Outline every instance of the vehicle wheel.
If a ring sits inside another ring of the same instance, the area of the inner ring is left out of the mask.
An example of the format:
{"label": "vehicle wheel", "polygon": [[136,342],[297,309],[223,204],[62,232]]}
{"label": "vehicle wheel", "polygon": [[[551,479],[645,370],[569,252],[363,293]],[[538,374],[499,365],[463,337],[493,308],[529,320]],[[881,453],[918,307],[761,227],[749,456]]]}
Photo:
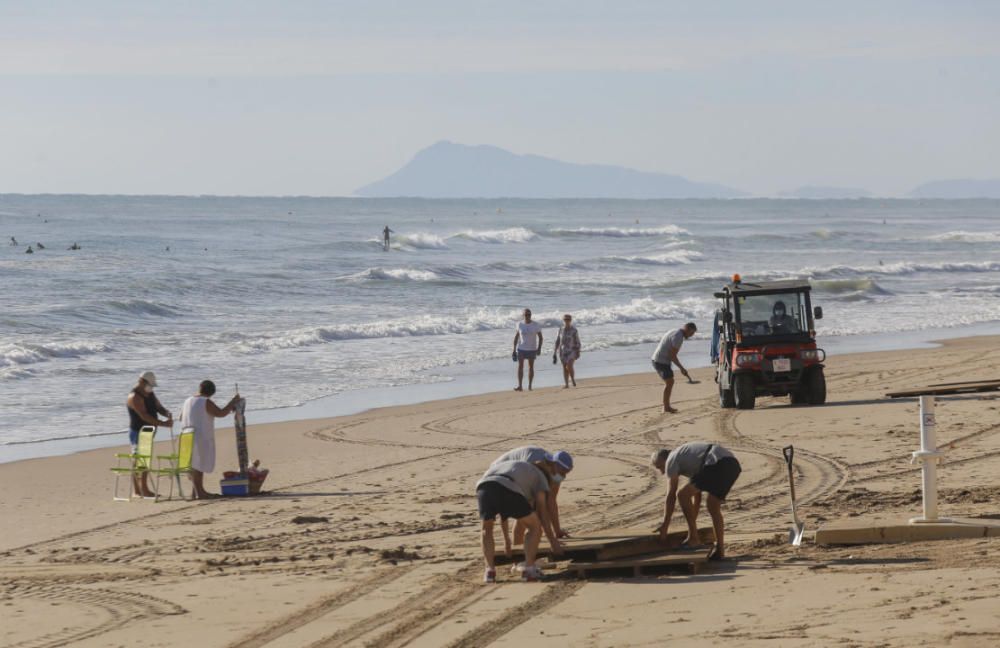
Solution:
{"label": "vehicle wheel", "polygon": [[[722,386],[722,382],[720,379],[719,384],[719,400],[721,408],[731,408],[735,407],[735,401],[732,386],[728,389],[724,389]],[[729,385],[733,385],[731,381]]]}
{"label": "vehicle wheel", "polygon": [[733,387],[735,406],[738,409],[753,409],[755,402],[755,395],[753,381],[751,376],[747,374],[741,374],[734,377],[733,382]]}
{"label": "vehicle wheel", "polygon": [[826,386],[824,373],[822,368],[817,368],[810,372],[807,378],[805,392],[808,396],[808,402],[812,405],[820,405],[825,403],[826,397]]}

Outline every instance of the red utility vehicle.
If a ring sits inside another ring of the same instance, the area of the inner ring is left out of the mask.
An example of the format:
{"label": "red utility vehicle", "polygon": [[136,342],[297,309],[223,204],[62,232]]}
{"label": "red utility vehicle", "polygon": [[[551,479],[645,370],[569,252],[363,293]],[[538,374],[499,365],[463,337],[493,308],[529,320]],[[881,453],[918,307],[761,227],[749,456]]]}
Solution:
{"label": "red utility vehicle", "polygon": [[712,345],[712,360],[715,364],[720,404],[724,408],[753,409],[757,395],[790,396],[793,404],[823,404],[827,398],[823,363],[827,354],[816,346],[814,320],[822,319],[822,308],[811,306],[809,282],[800,280],[760,282],[744,282],[735,274],[732,281],[713,295],[723,301],[715,317]]}

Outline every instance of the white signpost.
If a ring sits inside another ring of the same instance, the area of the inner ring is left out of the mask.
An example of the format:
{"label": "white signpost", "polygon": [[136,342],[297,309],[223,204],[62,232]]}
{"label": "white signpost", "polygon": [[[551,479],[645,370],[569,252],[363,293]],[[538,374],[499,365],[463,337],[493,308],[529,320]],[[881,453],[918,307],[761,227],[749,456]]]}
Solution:
{"label": "white signpost", "polygon": [[952,521],[946,518],[939,518],[937,510],[936,467],[942,456],[936,447],[935,428],[935,415],[934,411],[935,399],[934,395],[921,395],[919,399],[920,407],[920,426],[921,450],[912,453],[911,463],[918,462],[922,463],[923,517],[909,519],[911,524],[930,523],[944,523]]}

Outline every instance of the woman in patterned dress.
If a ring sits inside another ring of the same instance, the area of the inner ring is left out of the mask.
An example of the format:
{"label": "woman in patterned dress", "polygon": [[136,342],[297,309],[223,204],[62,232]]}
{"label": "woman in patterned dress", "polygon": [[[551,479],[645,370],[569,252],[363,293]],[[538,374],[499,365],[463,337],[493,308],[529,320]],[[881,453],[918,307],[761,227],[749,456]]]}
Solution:
{"label": "woman in patterned dress", "polygon": [[563,316],[564,327],[559,330],[555,344],[556,351],[553,356],[554,362],[557,354],[562,363],[564,379],[564,388],[568,388],[571,380],[574,387],[576,386],[574,366],[575,361],[580,357],[581,346],[577,329],[572,324],[572,317],[569,313]]}

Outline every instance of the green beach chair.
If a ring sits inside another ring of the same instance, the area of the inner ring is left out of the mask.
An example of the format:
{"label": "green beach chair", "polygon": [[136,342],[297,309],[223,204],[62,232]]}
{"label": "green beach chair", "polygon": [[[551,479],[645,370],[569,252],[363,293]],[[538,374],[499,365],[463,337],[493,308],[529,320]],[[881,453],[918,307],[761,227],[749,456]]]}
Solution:
{"label": "green beach chair", "polygon": [[[134,453],[116,453],[117,465],[110,469],[115,475],[115,481],[113,497],[114,501],[130,501],[136,496],[135,487],[135,481],[137,476],[150,471],[152,464],[152,454],[156,428],[152,426],[145,426],[140,429],[136,449]],[[128,497],[119,496],[119,484],[120,476],[129,475],[129,492]],[[128,465],[122,465],[123,461],[127,461]]]}
{"label": "green beach chair", "polygon": [[167,477],[170,481],[170,487],[167,499],[172,499],[173,483],[176,481],[180,497],[185,498],[180,477],[183,474],[191,474],[191,465],[194,441],[194,428],[184,428],[177,439],[176,453],[168,455],[157,455],[157,468],[152,471],[155,476],[155,485],[156,501],[159,501],[159,481],[161,477]]}

